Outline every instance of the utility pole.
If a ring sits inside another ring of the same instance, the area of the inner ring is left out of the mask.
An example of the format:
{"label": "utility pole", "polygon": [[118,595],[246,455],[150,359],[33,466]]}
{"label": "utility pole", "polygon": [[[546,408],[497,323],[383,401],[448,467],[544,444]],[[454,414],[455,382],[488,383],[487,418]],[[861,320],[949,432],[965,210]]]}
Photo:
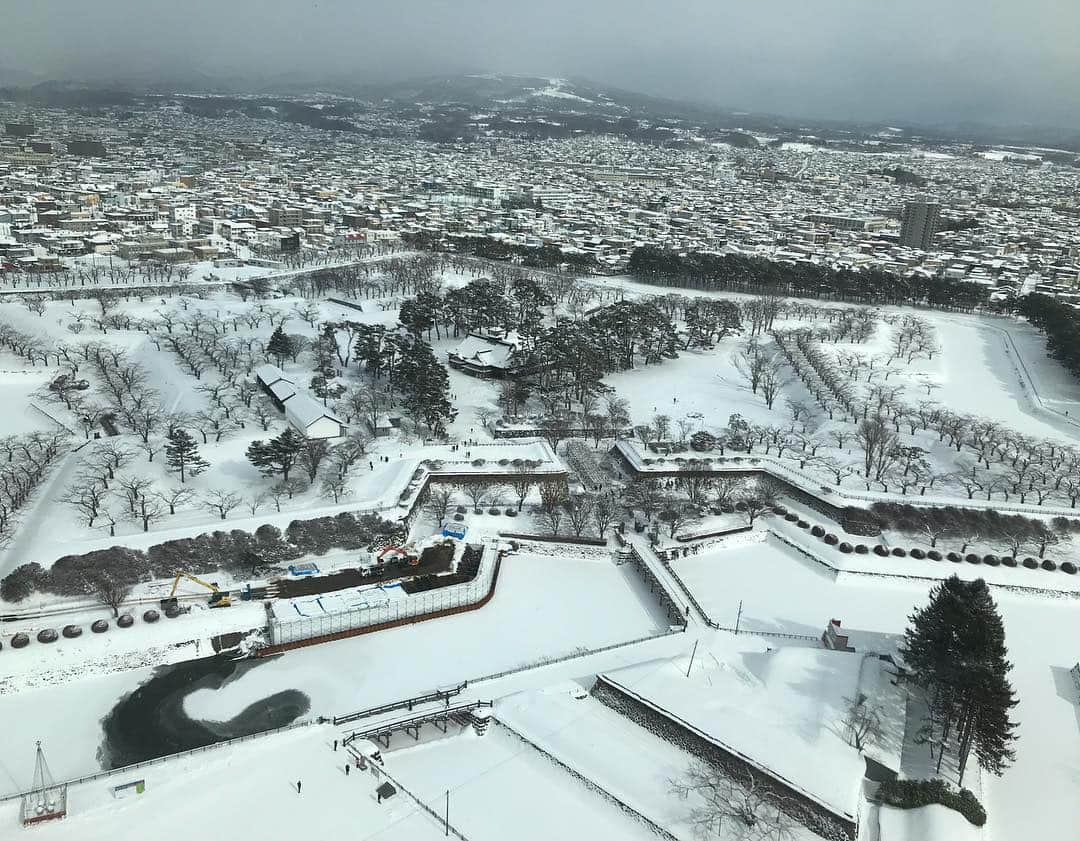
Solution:
{"label": "utility pole", "polygon": [[446,790],[445,808],[444,831],[444,835],[447,836],[449,835],[449,824],[448,820],[449,812],[449,790]]}
{"label": "utility pole", "polygon": [[738,636],[741,617],[743,603],[740,599],[734,634]]}
{"label": "utility pole", "polygon": [[686,677],[689,677],[691,669],[696,653],[697,648],[698,646],[699,640],[695,640],[691,656],[686,673]]}

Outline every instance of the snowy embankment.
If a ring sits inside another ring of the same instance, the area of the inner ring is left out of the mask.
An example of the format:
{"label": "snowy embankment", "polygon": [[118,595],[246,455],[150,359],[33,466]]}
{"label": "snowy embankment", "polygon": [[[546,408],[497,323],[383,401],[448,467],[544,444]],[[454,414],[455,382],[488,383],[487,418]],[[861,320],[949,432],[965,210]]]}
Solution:
{"label": "snowy embankment", "polygon": [[[743,640],[719,639],[712,649],[699,650],[692,664],[684,657],[662,663],[645,663],[606,674],[605,678],[687,725],[841,816],[856,814],[864,764],[862,756],[843,738],[844,697],[853,697],[865,688],[859,678],[864,658],[849,653],[794,647],[763,650],[760,641],[750,636]],[[899,759],[898,739],[892,752]],[[903,702],[887,706],[903,710]]]}
{"label": "snowy embankment", "polygon": [[[670,794],[671,782],[682,777],[695,758],[690,753],[651,732],[591,697],[580,697],[581,685],[572,683],[555,685],[542,691],[516,695],[499,702],[498,720],[506,724],[629,807],[637,811],[680,839],[692,841],[698,837],[688,818],[690,810],[704,803],[694,794],[684,800]],[[816,838],[811,832],[797,826],[794,838]],[[737,827],[730,826],[731,833],[720,836],[724,840],[737,838]]]}
{"label": "snowy embankment", "polygon": [[386,754],[386,769],[412,792],[437,808],[449,790],[451,823],[469,839],[499,841],[508,837],[508,827],[513,827],[512,837],[521,841],[550,841],[554,838],[586,838],[655,841],[656,837],[648,825],[634,818],[503,729],[494,724],[483,737],[468,734]]}
{"label": "snowy embankment", "polygon": [[980,841],[984,836],[982,831],[957,812],[944,806],[934,804],[919,808],[906,810],[883,806],[878,813],[879,841]]}
{"label": "snowy embankment", "polygon": [[[984,802],[989,813],[988,830],[996,838],[1061,837],[1061,829],[1075,821],[1075,781],[1080,771],[1080,696],[1067,671],[1080,659],[1075,633],[1080,624],[1080,600],[999,589],[993,592],[1004,622],[1010,661],[1015,665],[1010,674],[1019,702],[1012,715],[1019,723],[1016,762],[999,778],[990,776],[984,783]],[[732,550],[707,553],[675,561],[674,568],[706,610],[720,624],[733,626],[742,604],[741,629],[820,636],[830,618],[841,619],[845,630],[894,638],[903,633],[913,608],[925,604],[932,582],[843,575],[837,577],[813,561],[767,543]]]}

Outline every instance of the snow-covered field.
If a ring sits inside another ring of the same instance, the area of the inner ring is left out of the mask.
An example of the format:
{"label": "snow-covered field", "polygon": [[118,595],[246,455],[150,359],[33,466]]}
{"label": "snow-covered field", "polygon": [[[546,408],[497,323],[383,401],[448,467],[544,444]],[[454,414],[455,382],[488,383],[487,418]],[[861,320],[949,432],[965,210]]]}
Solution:
{"label": "snow-covered field", "polygon": [[[666,781],[687,763],[687,756],[590,699],[573,698],[565,681],[609,670],[757,754],[840,810],[854,809],[860,760],[833,731],[839,700],[862,685],[857,656],[813,651],[813,641],[756,636],[754,632],[819,636],[830,618],[893,647],[913,608],[924,603],[932,581],[871,577],[876,566],[899,575],[986,575],[1004,616],[1020,722],[1017,761],[1005,774],[976,785],[989,813],[988,838],[1057,837],[1074,822],[1075,789],[1080,783],[1080,701],[1067,671],[1079,657],[1077,575],[836,554],[839,575],[770,539],[680,558],[673,567],[714,622],[746,632],[735,638],[691,624],[688,632],[552,666],[549,661],[668,631],[668,620],[631,565],[616,566],[609,549],[566,550],[538,545],[505,560],[494,599],[482,610],[287,653],[185,698],[184,711],[194,719],[225,721],[273,693],[296,688],[310,698],[309,718],[346,713],[470,679],[472,698],[528,692],[503,701],[507,723],[680,838],[690,838],[684,804],[669,796]],[[59,499],[91,456],[93,444],[61,461],[21,514],[22,525],[0,555],[0,576],[30,560],[48,568],[62,555],[119,545],[138,548],[219,528],[246,530],[345,511],[377,510],[396,518],[425,458],[468,472],[471,460],[534,459],[557,464],[546,444],[493,442],[484,418],[496,413],[501,384],[450,371],[449,389],[457,414],[446,429],[453,444],[427,442],[409,428],[374,442],[349,477],[347,496],[333,503],[316,484],[275,505],[261,495],[272,482],[248,462],[246,449],[286,428],[280,413],[263,423],[250,415],[218,437],[204,417],[192,427],[209,468],[189,481],[198,496],[143,530],[141,522],[119,516],[114,535],[100,518],[92,527]],[[216,834],[270,838],[306,837],[314,820],[327,837],[371,837],[428,839],[442,828],[403,796],[376,807],[368,777],[345,779],[326,730],[314,727],[146,770],[151,788],[139,799],[114,802],[105,783],[73,789],[73,818],[40,833],[55,838],[141,837],[206,814]],[[179,619],[13,651],[7,644],[11,632],[87,622],[107,612],[84,604],[62,618],[28,616],[4,625],[0,672],[0,791],[25,788],[35,740],[43,739],[53,771],[61,779],[96,770],[103,761],[101,721],[121,698],[151,678],[154,667],[208,654],[211,634],[261,626],[266,610],[256,601],[221,611],[198,610]],[[206,297],[118,301],[131,325],[96,328],[104,304],[50,302],[43,317],[13,302],[0,313],[8,325],[70,350],[100,400],[102,386],[78,347],[99,342],[122,349],[145,373],[162,412],[178,410],[196,418],[215,412],[213,389],[238,377],[209,365],[197,379],[159,334],[165,318],[206,323],[222,343],[249,343],[249,361],[263,361],[275,317],[307,342],[318,338],[320,320],[395,327],[400,295],[357,301],[360,310],[324,300],[315,304],[294,295],[256,303],[217,290]],[[498,726],[485,738],[461,737],[388,754],[388,769],[437,808],[451,789],[451,820],[468,838],[537,837],[646,837],[651,831]],[[1046,355],[1042,337],[1018,320],[920,311],[941,346],[932,358],[897,364],[888,381],[906,404],[930,398],[953,411],[990,420],[1031,439],[1080,443],[1080,385]],[[812,406],[805,430],[834,459],[858,462],[858,448],[831,444],[827,433],[846,421],[824,415],[798,380],[786,381],[772,410],[752,392],[731,358],[747,344],[744,335],[726,337],[715,347],[605,377],[637,425],[668,414],[674,431],[722,430],[733,413],[763,427],[794,427],[788,405],[797,400]],[[76,415],[41,389],[66,367],[53,355],[34,367],[5,348],[0,354],[3,436],[57,428],[29,402],[34,401],[83,437]],[[470,541],[504,530],[540,531],[535,488],[520,517],[466,514]],[[888,355],[899,310],[882,309],[866,343],[820,344],[827,354]],[[881,811],[881,839],[941,831],[951,819],[932,810],[904,815]],[[122,473],[145,477],[158,489],[175,483],[159,452],[151,462],[128,431],[135,456]],[[934,471],[953,471],[958,455],[933,432],[903,433],[902,441],[924,447]],[[595,301],[672,292],[613,277],[592,282]],[[225,489],[245,499],[223,522],[199,497]],[[314,374],[310,349],[281,365],[305,389]],[[810,551],[829,550],[788,524],[777,522],[774,529]],[[354,359],[337,374],[343,386],[369,388]],[[57,597],[41,592],[16,607],[29,612],[61,606]],[[480,270],[437,273],[446,288],[463,286]],[[912,774],[927,765],[909,743],[899,763]],[[412,523],[412,537],[423,537],[440,525],[424,512]],[[430,343],[441,360],[462,340],[445,334]],[[316,558],[324,571],[356,560],[343,552]],[[938,497],[964,502],[964,495],[946,480],[932,489]],[[144,581],[135,595],[157,600],[167,584]],[[702,645],[690,678],[679,679],[695,641]],[[217,272],[222,278],[270,273],[251,267]],[[1075,550],[1064,542],[1048,551],[1059,563]],[[1045,584],[1057,597],[1008,590]],[[790,330],[814,324],[791,316],[775,325]],[[513,669],[530,669],[519,677],[481,678]],[[578,315],[585,307],[579,300],[557,314]],[[864,482],[852,476],[844,489],[861,493]],[[832,483],[812,462],[805,473]],[[296,777],[305,780],[302,796],[289,789]],[[543,95],[564,95],[555,81]]]}
{"label": "snow-covered field", "polygon": [[420,798],[436,806],[450,791],[450,822],[468,838],[501,840],[511,835],[523,841],[545,841],[552,838],[614,838],[645,841],[656,837],[650,828],[588,788],[532,748],[494,724],[482,738],[467,734],[386,754],[386,770]]}
{"label": "snow-covered field", "polygon": [[[224,749],[211,750],[70,789],[67,818],[27,829],[37,837],[58,841],[103,841],[154,837],[175,841],[197,837],[294,841],[299,838],[384,839],[388,841],[434,841],[445,836],[442,825],[403,793],[379,804],[374,793],[379,781],[369,774],[354,770],[348,777],[344,772],[345,753],[331,750],[336,733],[332,728],[312,725]],[[4,838],[18,834],[19,800],[0,803],[0,824]],[[145,792],[116,799],[112,787],[140,779],[145,781]],[[33,755],[18,761],[18,772],[26,777]],[[15,770],[14,757],[4,754],[8,769]]]}
{"label": "snow-covered field", "polygon": [[[194,719],[228,720],[252,703],[284,689],[299,689],[311,698],[311,716],[333,716],[431,691],[436,688],[668,630],[665,617],[631,566],[617,566],[610,560],[565,559],[554,554],[509,556],[504,560],[494,599],[481,610],[300,650],[267,660],[216,690],[198,690],[187,697],[184,709]],[[100,721],[118,700],[152,675],[146,668],[0,696],[0,719],[36,722],[41,726],[0,729],[0,757],[32,756],[35,739],[46,739],[53,772],[63,779],[97,770],[96,754],[102,737]],[[40,714],[45,710],[56,710],[56,718]],[[10,779],[3,789],[18,787]]]}

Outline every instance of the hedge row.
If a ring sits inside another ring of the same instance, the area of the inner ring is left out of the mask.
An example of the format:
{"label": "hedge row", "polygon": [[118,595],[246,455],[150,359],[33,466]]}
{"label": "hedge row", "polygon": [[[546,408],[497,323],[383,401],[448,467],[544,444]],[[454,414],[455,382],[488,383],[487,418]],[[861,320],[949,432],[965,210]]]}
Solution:
{"label": "hedge row", "polygon": [[321,555],[331,550],[377,549],[403,540],[405,535],[400,524],[382,519],[379,515],[344,512],[337,515],[291,522],[284,533],[273,525],[265,524],[252,533],[240,530],[218,531],[156,544],[144,551],[120,546],[61,558],[47,571],[35,563],[20,565],[0,582],[0,598],[12,602],[22,601],[37,590],[65,596],[85,595],[94,592],[94,582],[103,578],[128,584],[172,576],[179,570],[205,576],[220,569],[251,576],[258,567],[273,567],[307,555]]}
{"label": "hedge row", "polygon": [[[1006,514],[990,509],[976,509],[951,506],[937,507],[921,507],[893,502],[875,502],[869,512],[880,529],[890,529],[902,531],[919,531],[927,524],[959,534],[977,533],[987,537],[1002,534],[1017,534],[1034,538],[1047,531],[1047,525],[1043,520],[1016,514]],[[1055,517],[1052,521],[1052,530],[1063,533],[1080,532],[1080,519],[1061,517]]]}
{"label": "hedge row", "polygon": [[882,782],[878,789],[876,797],[883,804],[903,809],[919,808],[927,805],[940,804],[958,812],[974,825],[981,828],[986,822],[986,812],[972,792],[963,788],[956,792],[948,787],[944,781],[937,779],[930,780],[890,780]]}
{"label": "hedge row", "polygon": [[1059,564],[1052,560],[1027,557],[1022,560],[1007,555],[999,556],[991,554],[981,555],[970,553],[964,555],[951,551],[945,554],[935,549],[925,550],[917,547],[907,550],[901,547],[890,548],[882,544],[868,546],[862,543],[853,545],[848,542],[841,542],[835,534],[829,533],[820,525],[813,525],[793,513],[787,513],[784,518],[830,546],[834,546],[843,554],[855,553],[864,555],[872,552],[880,557],[910,557],[917,560],[928,559],[934,561],[946,560],[956,563],[982,564],[993,567],[1000,566],[1015,568],[1021,564],[1028,569],[1042,569],[1046,571],[1054,571],[1059,569],[1066,574],[1075,575],[1078,571],[1078,566],[1069,560]]}

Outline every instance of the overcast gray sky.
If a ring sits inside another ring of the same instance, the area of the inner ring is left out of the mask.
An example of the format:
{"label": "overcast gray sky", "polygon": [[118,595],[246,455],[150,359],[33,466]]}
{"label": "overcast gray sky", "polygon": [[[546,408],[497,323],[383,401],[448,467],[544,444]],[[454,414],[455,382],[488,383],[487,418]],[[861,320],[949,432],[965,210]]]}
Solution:
{"label": "overcast gray sky", "polygon": [[582,77],[645,92],[781,114],[876,120],[1030,122],[1080,127],[1080,0],[614,0],[292,0],[0,0],[0,74],[48,78],[141,81],[197,74],[272,84],[282,80],[352,79],[359,83],[457,72],[499,72]]}

